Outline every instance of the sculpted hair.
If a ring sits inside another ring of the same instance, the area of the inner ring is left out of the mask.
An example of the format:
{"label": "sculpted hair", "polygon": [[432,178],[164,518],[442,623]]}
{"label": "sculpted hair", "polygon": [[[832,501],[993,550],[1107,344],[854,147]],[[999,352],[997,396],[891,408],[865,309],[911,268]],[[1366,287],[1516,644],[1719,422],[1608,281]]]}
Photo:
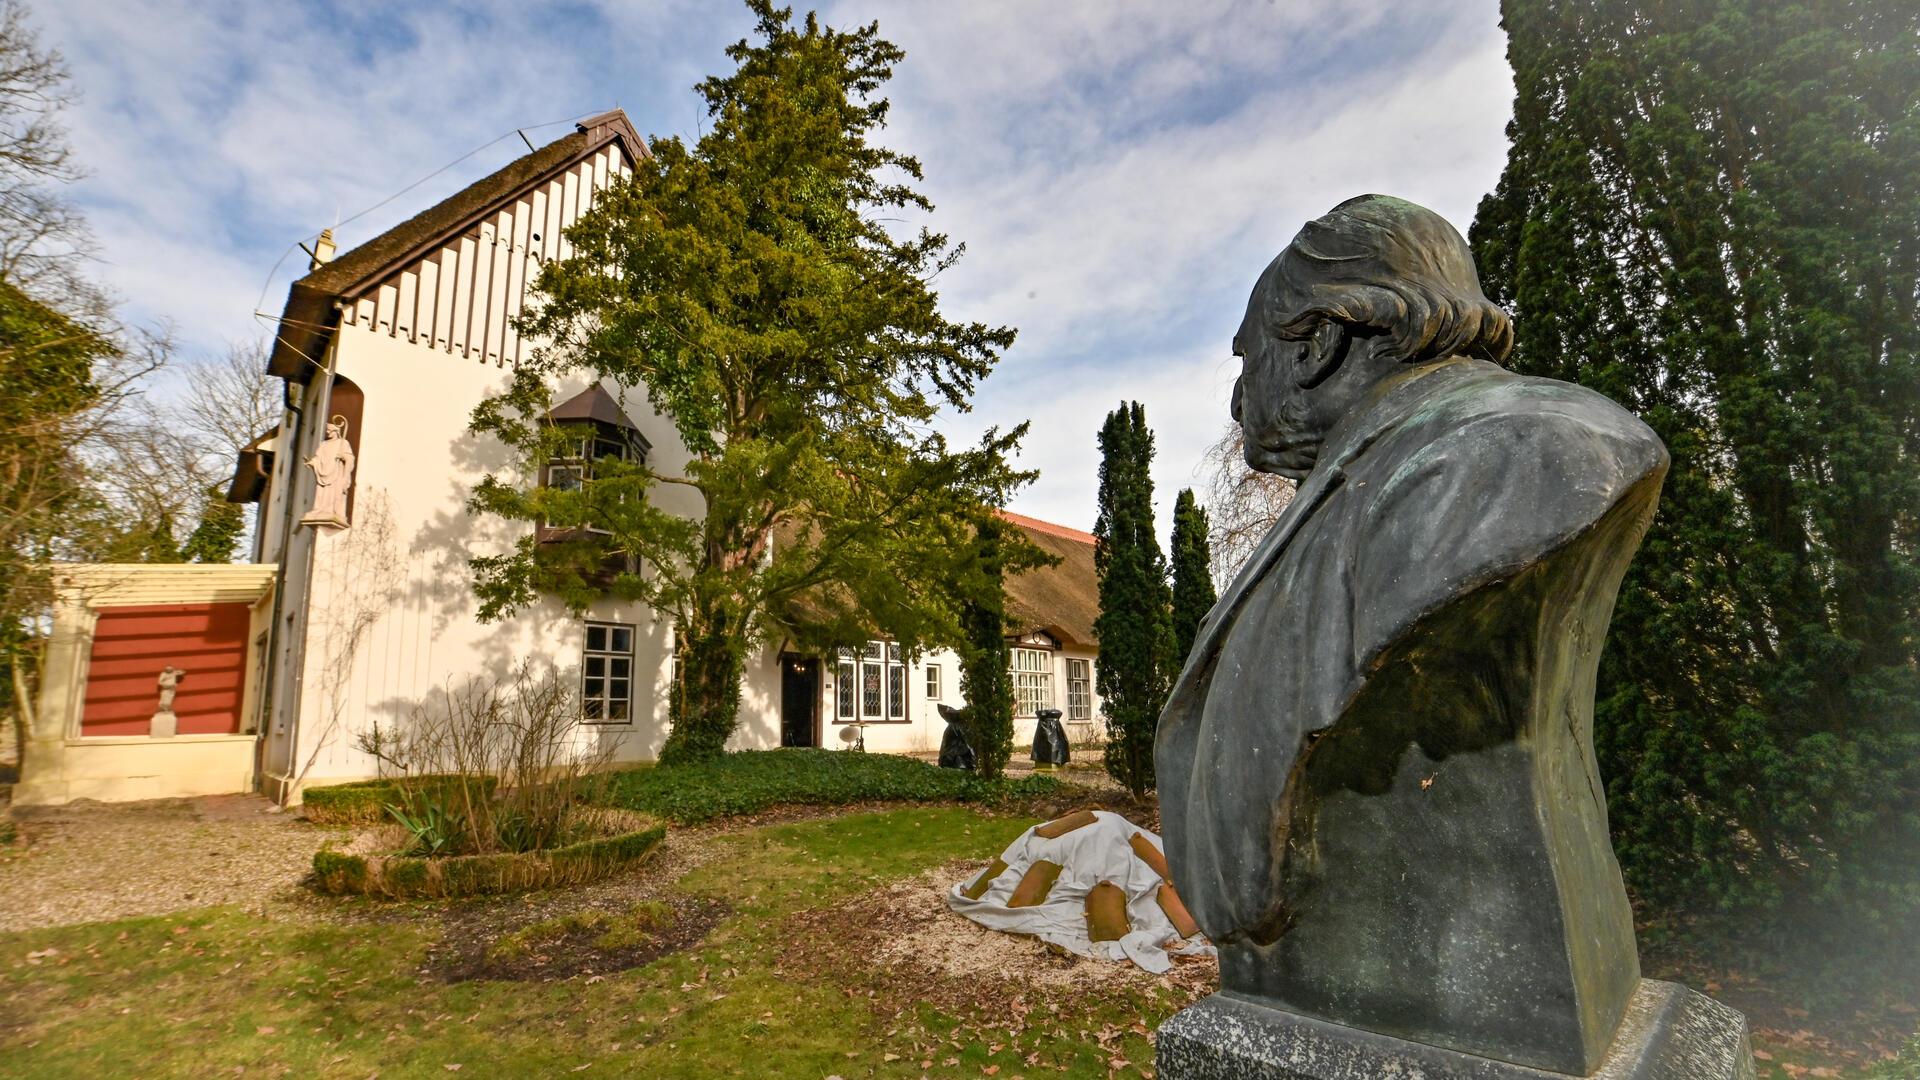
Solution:
{"label": "sculpted hair", "polygon": [[1281,339],[1305,339],[1330,319],[1387,337],[1384,355],[1409,363],[1465,355],[1501,363],[1513,348],[1511,317],[1483,295],[1467,241],[1446,221],[1428,209],[1389,196],[1365,195],[1347,201],[1306,225],[1270,267],[1266,317],[1268,331]]}

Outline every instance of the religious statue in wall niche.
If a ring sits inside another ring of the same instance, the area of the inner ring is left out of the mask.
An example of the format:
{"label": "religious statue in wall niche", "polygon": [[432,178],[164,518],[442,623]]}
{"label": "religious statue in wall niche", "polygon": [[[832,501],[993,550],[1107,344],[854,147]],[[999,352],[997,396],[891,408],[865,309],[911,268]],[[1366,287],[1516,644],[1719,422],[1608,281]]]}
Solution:
{"label": "religious statue in wall niche", "polygon": [[154,737],[173,737],[177,732],[177,719],[173,706],[178,687],[187,672],[169,664],[162,669],[157,678],[158,694],[158,706],[150,721],[149,734]]}
{"label": "religious statue in wall niche", "polygon": [[1591,732],[1595,673],[1619,584],[1653,514],[1669,457],[1657,435],[1619,405],[1586,388],[1504,370],[1514,334],[1508,314],[1484,297],[1467,243],[1442,217],[1403,200],[1371,194],[1347,201],[1305,227],[1258,279],[1233,346],[1244,362],[1231,399],[1250,467],[1298,481],[1296,496],[1205,620],[1159,722],[1156,763],[1166,852],[1183,898],[1220,953],[1222,992],[1168,1021],[1158,1036],[1159,1076],[1346,1080],[1364,1077],[1751,1077],[1744,1018],[1684,987],[1640,980],[1631,912],[1612,849]]}
{"label": "religious statue in wall niche", "polygon": [[304,464],[313,471],[316,485],[311,510],[301,518],[301,523],[347,529],[347,497],[350,490],[356,462],[354,452],[347,438],[347,419],[335,414],[326,425],[324,439]]}

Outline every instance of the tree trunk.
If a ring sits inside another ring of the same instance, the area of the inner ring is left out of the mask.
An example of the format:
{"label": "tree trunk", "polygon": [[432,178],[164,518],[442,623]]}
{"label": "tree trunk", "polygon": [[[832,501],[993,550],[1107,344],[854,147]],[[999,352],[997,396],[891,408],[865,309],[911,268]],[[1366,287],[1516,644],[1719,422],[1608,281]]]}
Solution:
{"label": "tree trunk", "polygon": [[678,668],[670,697],[671,729],[660,756],[661,765],[719,758],[737,724],[744,658],[738,632],[731,632],[723,616],[708,612],[704,618],[697,616],[682,627]]}

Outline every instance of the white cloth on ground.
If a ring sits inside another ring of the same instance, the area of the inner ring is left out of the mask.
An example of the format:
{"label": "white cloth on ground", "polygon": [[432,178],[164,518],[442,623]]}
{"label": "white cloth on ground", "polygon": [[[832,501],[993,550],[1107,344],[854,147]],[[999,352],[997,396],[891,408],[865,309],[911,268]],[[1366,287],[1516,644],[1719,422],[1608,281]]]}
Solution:
{"label": "white cloth on ground", "polygon": [[[1007,865],[977,901],[962,893],[978,875],[949,888],[946,899],[951,909],[990,929],[1030,935],[1084,956],[1113,961],[1130,960],[1149,972],[1161,973],[1171,969],[1170,954],[1209,955],[1214,949],[1200,934],[1184,940],[1158,903],[1158,888],[1164,879],[1134,853],[1129,840],[1138,833],[1159,849],[1160,838],[1112,812],[1095,811],[1095,821],[1051,840],[1027,830],[998,857]],[[1101,881],[1111,882],[1125,891],[1130,932],[1117,941],[1091,942],[1085,912],[1085,897]],[[1062,871],[1042,904],[1012,909],[1006,903],[1031,864],[1042,860],[1061,865]]]}

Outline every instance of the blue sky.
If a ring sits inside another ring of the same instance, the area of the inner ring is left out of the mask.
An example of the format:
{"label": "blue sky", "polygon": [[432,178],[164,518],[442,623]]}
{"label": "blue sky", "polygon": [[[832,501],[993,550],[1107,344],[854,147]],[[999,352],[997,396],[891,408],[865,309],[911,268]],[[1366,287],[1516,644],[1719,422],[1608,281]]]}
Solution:
{"label": "blue sky", "polygon": [[[1085,529],[1094,519],[1095,434],[1105,413],[1125,398],[1143,401],[1157,436],[1156,488],[1163,528],[1176,490],[1196,482],[1201,452],[1226,423],[1226,395],[1237,368],[1228,346],[1254,277],[1304,221],[1349,196],[1378,190],[1434,207],[1463,230],[1502,166],[1513,90],[1495,0],[1409,4],[1370,0],[923,2],[848,0],[820,8],[831,25],[874,20],[908,54],[887,94],[894,102],[887,142],[922,158],[934,226],[967,243],[968,255],[938,283],[949,316],[1017,326],[1021,335],[968,414],[947,421],[956,437],[1032,419],[1022,463],[1043,473],[1012,508]],[[729,64],[722,51],[751,28],[745,8],[722,2],[376,4],[185,0],[36,0],[33,19],[68,59],[81,100],[66,116],[75,148],[90,174],[75,191],[101,244],[101,274],[136,322],[168,322],[189,354],[262,334],[255,308],[277,312],[302,255],[281,259],[292,242],[363,211],[472,150],[480,152],[340,230],[348,248],[525,152],[515,127],[540,144],[570,130],[555,122],[621,105],[643,134],[698,135],[703,114],[692,84]]]}

